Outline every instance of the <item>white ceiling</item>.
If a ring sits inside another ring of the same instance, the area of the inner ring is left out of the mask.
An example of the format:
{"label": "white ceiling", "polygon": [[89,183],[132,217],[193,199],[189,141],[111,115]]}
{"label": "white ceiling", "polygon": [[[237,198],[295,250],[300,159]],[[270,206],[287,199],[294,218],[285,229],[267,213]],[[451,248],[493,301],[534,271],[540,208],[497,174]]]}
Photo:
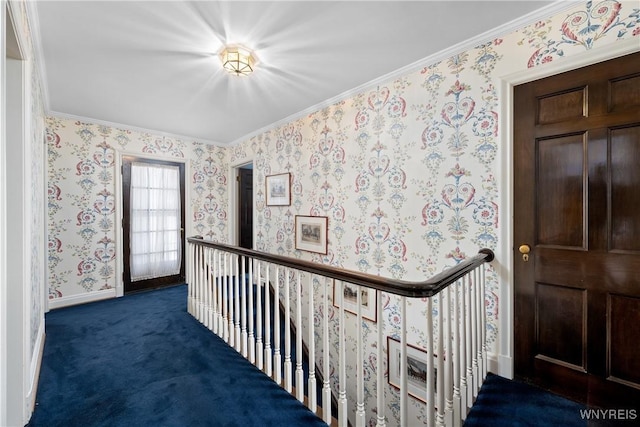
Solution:
{"label": "white ceiling", "polygon": [[[47,109],[49,113],[75,116],[219,144],[231,144],[259,130],[438,53],[460,43],[481,37],[491,30],[549,5],[550,1],[244,1],[175,2],[167,1],[38,1],[34,10],[37,18],[36,44],[44,66]],[[260,61],[254,74],[246,78],[228,75],[223,70],[217,54],[224,43],[239,43],[254,49]]]}

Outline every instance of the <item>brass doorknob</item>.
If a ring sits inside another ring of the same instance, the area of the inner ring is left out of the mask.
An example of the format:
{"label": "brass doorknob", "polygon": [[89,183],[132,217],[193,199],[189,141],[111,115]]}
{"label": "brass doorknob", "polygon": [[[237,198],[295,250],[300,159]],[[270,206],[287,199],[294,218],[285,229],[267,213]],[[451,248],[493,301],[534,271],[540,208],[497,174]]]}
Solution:
{"label": "brass doorknob", "polygon": [[519,251],[522,255],[523,261],[528,261],[529,257],[530,250],[530,246],[525,244],[521,244],[519,248]]}

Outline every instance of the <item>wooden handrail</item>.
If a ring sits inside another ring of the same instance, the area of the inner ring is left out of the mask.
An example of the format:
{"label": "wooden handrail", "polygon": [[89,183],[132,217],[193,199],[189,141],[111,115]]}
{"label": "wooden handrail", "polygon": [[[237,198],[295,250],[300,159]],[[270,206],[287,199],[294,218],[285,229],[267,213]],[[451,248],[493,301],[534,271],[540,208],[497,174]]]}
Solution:
{"label": "wooden handrail", "polygon": [[350,283],[367,287],[402,296],[423,298],[435,295],[483,263],[490,262],[495,258],[492,250],[485,248],[480,250],[478,254],[463,261],[435,275],[426,281],[414,282],[392,279],[370,274],[283,256],[253,250],[205,240],[200,236],[194,236],[186,239],[191,243],[208,247],[276,264]]}

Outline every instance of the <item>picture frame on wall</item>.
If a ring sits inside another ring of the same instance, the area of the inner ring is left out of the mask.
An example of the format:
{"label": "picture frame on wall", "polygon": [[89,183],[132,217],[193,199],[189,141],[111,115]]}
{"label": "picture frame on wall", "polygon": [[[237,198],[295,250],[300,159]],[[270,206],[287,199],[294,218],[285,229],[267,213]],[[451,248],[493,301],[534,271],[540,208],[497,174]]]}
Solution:
{"label": "picture frame on wall", "polygon": [[[407,361],[405,365],[407,370],[407,376],[408,394],[413,397],[423,402],[427,403],[426,377],[427,379],[427,360],[429,356],[427,351],[418,347],[408,344],[407,347]],[[401,344],[398,339],[388,336],[387,341],[388,373],[388,383],[399,391],[401,382],[400,376]],[[434,369],[435,373],[434,380],[434,401],[437,402],[437,368],[435,368],[435,359],[434,362]]]}
{"label": "picture frame on wall", "polygon": [[266,206],[290,206],[291,202],[291,173],[282,173],[280,174],[266,176],[265,187],[266,185]]}
{"label": "picture frame on wall", "polygon": [[[361,297],[360,301],[362,317],[373,322],[377,322],[377,293],[375,289],[368,288],[352,284],[346,282],[342,282],[342,288],[343,296],[342,300],[344,304],[344,310],[357,315],[358,306],[357,303],[357,296],[358,288],[360,288]],[[339,291],[340,286],[334,281],[333,288],[333,305],[338,308],[340,307],[340,298]]]}
{"label": "picture frame on wall", "polygon": [[328,217],[295,215],[295,245],[296,249],[323,254],[327,254],[327,235]]}

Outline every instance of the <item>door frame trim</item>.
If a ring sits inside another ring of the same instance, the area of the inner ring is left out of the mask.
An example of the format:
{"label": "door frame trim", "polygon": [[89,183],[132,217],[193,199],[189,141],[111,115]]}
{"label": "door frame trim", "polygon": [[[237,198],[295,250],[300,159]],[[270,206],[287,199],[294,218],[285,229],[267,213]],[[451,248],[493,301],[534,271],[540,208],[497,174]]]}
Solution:
{"label": "door frame trim", "polygon": [[633,53],[638,51],[638,38],[630,38],[595,48],[585,53],[572,56],[537,67],[516,72],[498,77],[498,89],[499,97],[502,101],[500,107],[500,140],[501,153],[497,177],[500,187],[499,196],[502,203],[503,214],[501,218],[502,224],[500,235],[501,243],[496,250],[496,258],[504,261],[495,265],[499,279],[499,311],[501,315],[499,319],[498,375],[513,379],[514,375],[515,320],[514,315],[514,261],[512,249],[516,243],[513,236],[513,201],[515,196],[513,186],[513,135],[514,127],[513,106],[514,100],[513,91],[515,86],[555,75]]}
{"label": "door frame trim", "polygon": [[[249,164],[253,164],[255,169],[255,160],[253,156],[247,157],[238,162],[230,164],[229,171],[229,182],[230,182],[228,195],[229,201],[228,242],[232,245],[239,245],[239,225],[238,216],[239,212],[238,207],[239,197],[238,199],[239,186],[238,177],[240,168]],[[252,233],[255,249],[255,223],[254,221]],[[253,179],[254,189],[254,194],[255,196],[255,191],[256,177],[254,173]],[[253,211],[255,214],[255,197],[254,197]]]}
{"label": "door frame trim", "polygon": [[[124,285],[122,276],[124,271],[124,244],[122,224],[123,216],[122,165],[123,165],[123,157],[131,156],[143,159],[165,161],[183,164],[185,169],[185,223],[184,242],[185,248],[187,248],[186,237],[192,234],[191,222],[188,220],[191,218],[190,191],[189,179],[190,175],[190,163],[188,158],[181,158],[156,155],[145,153],[115,149],[116,153],[115,189],[116,207],[115,218],[116,216],[115,236],[118,243],[116,253],[116,261],[115,276],[116,282],[115,297],[120,297],[124,296]],[[188,269],[188,250],[187,253],[182,254],[186,269]]]}

